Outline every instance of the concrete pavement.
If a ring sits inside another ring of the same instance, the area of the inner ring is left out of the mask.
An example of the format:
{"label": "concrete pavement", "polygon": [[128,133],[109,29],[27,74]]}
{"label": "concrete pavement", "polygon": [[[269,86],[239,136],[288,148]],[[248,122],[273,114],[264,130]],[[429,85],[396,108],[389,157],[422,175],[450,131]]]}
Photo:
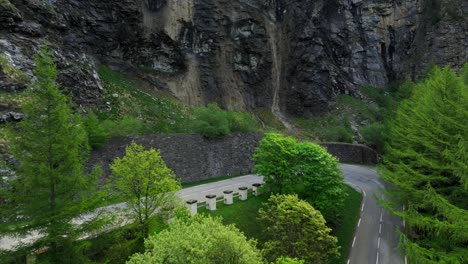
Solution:
{"label": "concrete pavement", "polygon": [[199,203],[207,200],[205,196],[209,194],[214,194],[220,197],[224,195],[223,191],[227,190],[231,190],[238,193],[238,188],[244,186],[251,188],[253,183],[263,183],[263,176],[255,175],[248,175],[216,182],[200,185],[183,189],[177,192],[178,196],[185,200],[196,199]]}

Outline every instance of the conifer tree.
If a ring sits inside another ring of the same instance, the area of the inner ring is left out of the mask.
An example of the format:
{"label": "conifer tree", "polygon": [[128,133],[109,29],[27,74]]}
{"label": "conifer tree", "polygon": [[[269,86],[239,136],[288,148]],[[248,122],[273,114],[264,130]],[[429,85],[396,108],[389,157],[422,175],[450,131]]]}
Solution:
{"label": "conifer tree", "polygon": [[[468,119],[468,84],[448,68],[443,69],[435,68],[429,74],[426,80],[418,84],[412,96],[401,103],[394,119],[390,122],[389,141],[386,147],[386,152],[381,172],[384,178],[395,186],[389,189],[389,193],[397,202],[385,204],[396,214],[406,220],[407,226],[406,234],[402,234],[403,245],[410,261],[414,263],[464,263],[468,258],[468,200],[468,127],[466,123]],[[399,205],[405,205],[405,211]]]}
{"label": "conifer tree", "polygon": [[17,171],[18,177],[12,181],[7,203],[3,209],[9,212],[9,222],[13,228],[6,230],[0,227],[0,231],[7,231],[20,237],[38,232],[37,240],[31,245],[20,245],[21,249],[46,251],[44,255],[50,263],[65,263],[82,262],[76,240],[102,224],[94,218],[86,221],[80,225],[71,222],[81,215],[91,211],[95,208],[96,179],[95,175],[85,175],[84,165],[89,151],[86,133],[79,115],[72,112],[70,99],[62,94],[57,83],[57,70],[49,50],[43,49],[36,57],[35,75],[37,79],[32,86],[34,98],[24,106],[23,111],[25,115],[24,121],[20,123],[18,131],[12,134],[12,150],[20,165]]}

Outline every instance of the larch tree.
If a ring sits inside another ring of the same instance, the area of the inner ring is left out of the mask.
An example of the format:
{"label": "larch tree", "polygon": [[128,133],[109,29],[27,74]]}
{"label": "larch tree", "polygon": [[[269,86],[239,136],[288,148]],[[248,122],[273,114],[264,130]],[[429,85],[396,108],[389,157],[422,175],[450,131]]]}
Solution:
{"label": "larch tree", "polygon": [[25,117],[11,137],[12,151],[19,164],[17,171],[17,177],[8,182],[7,194],[8,202],[1,208],[8,213],[8,229],[0,227],[0,230],[20,237],[35,232],[39,232],[38,239],[31,245],[19,245],[23,249],[32,250],[45,249],[48,261],[55,263],[82,262],[77,246],[76,239],[100,227],[103,222],[96,218],[80,221],[81,224],[71,223],[81,215],[93,211],[96,207],[98,186],[96,179],[96,172],[90,175],[86,174],[84,165],[89,153],[89,148],[86,135],[80,115],[72,112],[70,99],[62,94],[57,83],[57,70],[50,50],[44,49],[36,56],[35,73],[36,79],[32,86],[33,99],[27,102],[23,109]]}
{"label": "larch tree", "polygon": [[468,258],[468,200],[468,127],[466,123],[468,119],[468,84],[467,80],[468,73],[466,66],[460,78],[448,68],[442,69],[434,68],[423,82],[417,84],[412,96],[401,103],[394,118],[389,125],[389,140],[380,171],[384,179],[393,184],[388,191],[395,202],[383,202],[394,214],[403,218],[407,224],[407,230],[402,236],[402,244],[410,261],[417,263],[464,263]]}
{"label": "larch tree", "polygon": [[115,159],[111,165],[112,175],[110,185],[119,197],[126,201],[130,212],[130,216],[136,220],[140,227],[144,237],[148,236],[148,227],[150,218],[156,213],[160,214],[169,213],[176,208],[179,203],[175,192],[181,188],[180,182],[176,178],[171,169],[167,167],[159,152],[154,149],[145,150],[143,146],[137,144],[133,142],[126,148],[126,153],[124,157]]}

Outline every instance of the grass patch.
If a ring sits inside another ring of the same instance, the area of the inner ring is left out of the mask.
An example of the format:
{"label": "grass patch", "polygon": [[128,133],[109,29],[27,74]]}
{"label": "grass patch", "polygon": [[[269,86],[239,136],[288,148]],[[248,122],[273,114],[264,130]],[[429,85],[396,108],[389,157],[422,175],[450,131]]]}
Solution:
{"label": "grass patch", "polygon": [[[6,75],[6,76],[14,81],[25,84],[29,82],[29,80],[28,76],[14,66],[9,62],[7,58],[4,54],[0,54],[0,68]],[[8,9],[9,7],[13,13],[16,9],[9,1],[5,0],[0,0],[0,6],[1,6]]]}
{"label": "grass patch", "polygon": [[[209,211],[204,208],[199,208],[199,213],[214,216],[222,216],[224,224],[233,224],[245,234],[249,238],[253,238],[259,240],[263,239],[261,233],[262,229],[260,225],[257,221],[258,211],[262,206],[262,204],[268,202],[268,195],[262,195],[255,197],[249,193],[249,199],[244,202],[235,197],[233,205],[226,205],[221,202],[217,202],[217,211]],[[345,185],[345,191],[348,196],[341,208],[337,209],[341,214],[340,224],[331,233],[338,238],[338,244],[340,247],[340,257],[334,258],[330,260],[330,264],[338,264],[346,263],[355,229],[359,216],[360,208],[362,199],[362,195],[347,185]]]}
{"label": "grass patch", "polygon": [[17,110],[21,109],[23,105],[24,105],[32,99],[32,93],[28,90],[24,90],[26,91],[16,92],[8,92],[0,91],[0,101],[2,105],[2,109],[3,107],[8,109]]}
{"label": "grass patch", "polygon": [[98,71],[104,87],[103,101],[109,108],[105,110],[97,110],[96,112],[105,130],[112,137],[120,137],[134,135],[189,133],[198,133],[208,137],[221,137],[231,132],[246,132],[257,131],[259,127],[257,120],[251,113],[245,112],[226,111],[221,109],[214,104],[210,104],[206,107],[193,108],[163,94],[154,95],[144,92],[141,84],[137,84],[120,73],[113,71],[107,67],[103,66]]}
{"label": "grass patch", "polygon": [[203,208],[199,209],[199,213],[214,216],[222,216],[224,224],[233,224],[249,238],[261,239],[261,228],[257,220],[258,210],[262,207],[262,203],[266,203],[269,197],[264,194],[257,197],[253,196],[250,192],[247,201],[242,201],[237,198],[234,198],[234,204],[230,205],[226,205],[221,202],[217,203],[217,211],[209,211]]}
{"label": "grass patch", "polygon": [[338,239],[338,244],[340,247],[340,257],[335,258],[329,261],[330,264],[341,264],[346,263],[352,241],[355,231],[356,226],[359,218],[362,199],[362,195],[351,187],[345,184],[345,191],[348,195],[343,204],[342,208],[338,209],[342,216],[340,225],[332,231],[332,235],[336,236]]}
{"label": "grass patch", "polygon": [[281,131],[286,132],[287,130],[279,119],[275,116],[273,114],[270,109],[264,108],[258,108],[254,110],[253,109],[253,113],[258,119],[262,125],[264,130],[269,131],[269,130],[276,131]]}
{"label": "grass patch", "polygon": [[353,131],[352,131],[349,119],[346,115],[336,114],[330,114],[330,115],[315,117],[311,119],[296,118],[292,120],[294,124],[297,127],[301,134],[301,137],[307,140],[327,142],[339,142],[352,143],[353,139]]}
{"label": "grass patch", "polygon": [[121,127],[127,124],[121,124],[121,120],[126,118],[128,123],[134,124],[128,120],[137,120],[141,122],[141,127],[136,134],[176,133],[187,132],[188,125],[187,125],[190,115],[190,109],[186,106],[169,98],[153,96],[140,90],[133,82],[121,74],[111,70],[107,67],[103,66],[98,71],[104,87],[103,101],[111,106],[109,110],[96,112],[101,120],[110,120],[116,125],[108,124],[109,127]]}

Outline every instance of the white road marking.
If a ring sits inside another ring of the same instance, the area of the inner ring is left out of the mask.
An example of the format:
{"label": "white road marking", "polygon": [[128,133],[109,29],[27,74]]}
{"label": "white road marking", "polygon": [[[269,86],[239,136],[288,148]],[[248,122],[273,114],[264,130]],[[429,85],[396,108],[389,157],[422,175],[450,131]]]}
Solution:
{"label": "white road marking", "polygon": [[360,217],[357,225],[357,227],[359,227],[361,222],[361,218]]}
{"label": "white road marking", "polygon": [[379,234],[381,234],[382,226],[382,224],[379,224]]}
{"label": "white road marking", "polygon": [[363,190],[363,196],[366,197],[366,193],[363,189],[362,192]]}
{"label": "white road marking", "polygon": [[381,223],[383,220],[383,209],[381,209],[380,220]]}
{"label": "white road marking", "polygon": [[378,250],[380,247],[380,237],[378,237],[378,241],[377,246]]}
{"label": "white road marking", "polygon": [[405,264],[407,264],[407,256],[405,256]]}
{"label": "white road marking", "polygon": [[364,209],[364,203],[363,201],[361,208],[361,213]]}
{"label": "white road marking", "polygon": [[379,252],[377,252],[376,264],[380,263],[379,262]]}
{"label": "white road marking", "polygon": [[347,262],[347,264],[350,264],[350,259],[348,259]]}
{"label": "white road marking", "polygon": [[354,247],[356,239],[356,236],[354,236],[353,240],[352,247]]}

